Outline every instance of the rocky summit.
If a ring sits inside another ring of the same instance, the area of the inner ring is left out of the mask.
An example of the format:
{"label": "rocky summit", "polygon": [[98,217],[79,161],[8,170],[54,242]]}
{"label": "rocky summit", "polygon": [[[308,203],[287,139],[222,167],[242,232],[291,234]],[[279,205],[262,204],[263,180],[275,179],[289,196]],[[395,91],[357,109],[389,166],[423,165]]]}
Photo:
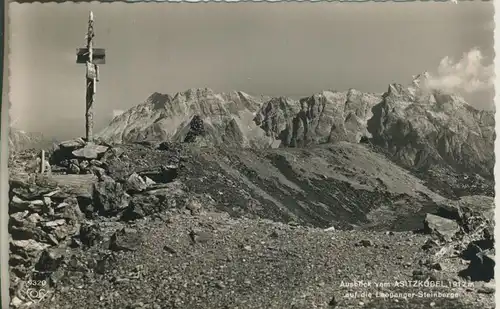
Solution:
{"label": "rocky summit", "polygon": [[367,128],[367,122],[372,116],[372,107],[381,101],[381,96],[351,89],[346,92],[327,91],[296,101],[285,98],[275,98],[265,103],[260,109],[254,121],[269,135],[280,141],[283,147],[299,147],[305,145],[326,143],[340,141],[359,142],[361,138],[369,135]]}
{"label": "rocky summit", "polygon": [[[11,301],[12,308],[348,308],[494,308],[493,165],[494,122],[492,113],[475,110],[458,96],[425,89],[416,82],[409,86],[392,84],[384,94],[370,94],[351,89],[345,92],[325,91],[302,99],[254,97],[238,91],[220,95],[208,89],[192,89],[172,96],[156,93],[141,104],[114,118],[93,144],[81,138],[65,141],[47,151],[45,163],[34,149],[17,152],[10,158],[9,206]],[[44,299],[33,297],[34,284],[43,285]],[[40,174],[42,163],[48,167]]]}
{"label": "rocky summit", "polygon": [[112,143],[122,143],[144,141],[184,141],[193,130],[192,122],[198,118],[202,120],[205,133],[203,137],[205,145],[218,145],[230,143],[239,146],[252,146],[256,144],[260,147],[267,147],[273,142],[262,133],[253,121],[254,115],[266,99],[253,97],[243,92],[216,93],[210,89],[204,89],[190,89],[172,96],[155,93],[150,96],[145,102],[134,107],[115,118],[111,122],[99,135],[102,139]]}
{"label": "rocky summit", "polygon": [[383,96],[383,101],[373,108],[373,117],[368,120],[368,131],[372,134],[371,141],[385,150],[394,158],[407,167],[426,168],[437,165],[447,166],[461,172],[471,172],[492,179],[495,159],[494,150],[495,131],[494,112],[479,111],[467,104],[461,97],[436,91],[417,91],[394,84],[389,86],[388,90]]}

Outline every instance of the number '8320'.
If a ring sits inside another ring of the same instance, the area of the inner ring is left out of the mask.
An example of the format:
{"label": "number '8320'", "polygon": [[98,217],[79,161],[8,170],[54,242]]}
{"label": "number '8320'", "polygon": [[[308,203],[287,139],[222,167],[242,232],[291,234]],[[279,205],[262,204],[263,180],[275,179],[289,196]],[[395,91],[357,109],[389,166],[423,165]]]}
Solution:
{"label": "number '8320'", "polygon": [[42,287],[46,285],[47,283],[47,281],[45,280],[30,280],[26,282],[27,286],[33,286]]}

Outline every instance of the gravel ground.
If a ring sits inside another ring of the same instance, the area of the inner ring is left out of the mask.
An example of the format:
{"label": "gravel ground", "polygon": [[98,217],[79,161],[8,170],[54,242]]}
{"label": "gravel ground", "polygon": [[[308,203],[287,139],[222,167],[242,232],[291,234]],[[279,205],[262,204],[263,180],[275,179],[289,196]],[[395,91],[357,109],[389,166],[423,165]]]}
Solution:
{"label": "gravel ground", "polygon": [[[361,147],[342,145],[281,153],[280,149],[260,154],[251,152],[188,151],[188,157],[178,148],[172,146],[166,151],[131,144],[111,150],[98,162],[77,161],[82,170],[92,168],[96,175],[92,181],[85,175],[52,175],[53,184],[37,178],[30,182],[30,157],[19,157],[17,171],[24,176],[17,179],[11,173],[12,190],[10,207],[12,240],[11,279],[12,309],[37,308],[47,309],[62,308],[144,308],[155,309],[178,308],[423,308],[494,308],[494,282],[472,282],[457,275],[473,263],[456,256],[451,251],[437,262],[428,262],[441,247],[422,249],[433,235],[411,232],[422,226],[424,215],[437,207],[433,200],[438,196],[409,173]],[[443,233],[456,233],[464,215],[457,219],[434,218],[432,222]],[[477,207],[478,196],[472,196],[450,205],[449,212],[457,203]],[[48,279],[43,289],[49,292],[42,301],[38,301],[41,282],[33,279]],[[123,204],[124,189],[130,194],[128,205]],[[429,281],[443,286],[428,287]],[[480,204],[491,204],[486,196]],[[458,242],[470,245],[467,237]],[[146,185],[146,176],[151,181],[158,183]],[[61,192],[48,186],[60,186]]]}
{"label": "gravel ground", "polygon": [[[395,286],[395,282],[415,280],[413,273],[420,269],[419,262],[427,258],[429,254],[421,248],[428,236],[409,232],[326,231],[321,229],[300,227],[256,219],[236,219],[220,213],[205,213],[195,216],[179,213],[162,215],[153,219],[137,221],[132,227],[137,233],[130,232],[121,239],[131,250],[109,250],[109,241],[105,238],[103,242],[85,251],[75,251],[73,261],[61,268],[66,270],[64,278],[56,287],[56,291],[36,307],[41,309],[70,308],[148,308],[152,309],[171,308],[418,308],[494,308],[492,294],[481,293],[484,283],[467,283],[456,276],[457,270],[465,268],[458,259],[450,259],[442,263],[443,271],[433,271],[434,279],[447,286],[435,288]],[[389,293],[416,293],[407,299]],[[359,281],[370,286],[349,287],[345,286]],[[418,295],[425,292],[441,293],[446,295]],[[389,286],[377,287],[381,282]]]}

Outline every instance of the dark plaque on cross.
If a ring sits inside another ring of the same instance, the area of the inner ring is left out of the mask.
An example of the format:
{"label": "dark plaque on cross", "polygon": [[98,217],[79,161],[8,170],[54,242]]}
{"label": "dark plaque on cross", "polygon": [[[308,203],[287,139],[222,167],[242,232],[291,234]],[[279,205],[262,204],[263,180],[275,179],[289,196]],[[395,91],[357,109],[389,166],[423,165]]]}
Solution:
{"label": "dark plaque on cross", "polygon": [[[92,57],[92,63],[95,64],[105,64],[105,59],[106,55],[105,53],[105,49],[101,48],[93,48]],[[84,64],[88,62],[89,62],[89,53],[87,48],[78,48],[77,51],[77,63],[80,64]]]}
{"label": "dark plaque on cross", "polygon": [[78,48],[76,54],[76,62],[79,64],[86,64],[86,142],[93,142],[93,108],[95,100],[96,84],[99,80],[99,71],[98,64],[105,64],[105,49],[101,48],[94,48],[93,43],[94,31],[93,27],[94,21],[92,12],[90,12],[88,25],[87,40],[87,46],[84,48]]}

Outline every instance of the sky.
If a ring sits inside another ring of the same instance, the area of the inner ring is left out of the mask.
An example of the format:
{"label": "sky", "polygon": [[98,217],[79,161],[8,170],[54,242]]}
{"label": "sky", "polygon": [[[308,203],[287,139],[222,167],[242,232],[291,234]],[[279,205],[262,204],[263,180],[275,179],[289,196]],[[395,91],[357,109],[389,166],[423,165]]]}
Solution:
{"label": "sky", "polygon": [[85,135],[85,66],[76,62],[76,48],[84,46],[89,11],[93,10],[95,19],[95,47],[107,48],[107,62],[100,67],[100,81],[97,86],[95,109],[95,130],[99,131],[109,123],[113,114],[141,103],[153,92],[173,94],[191,88],[207,87],[219,92],[238,90],[254,95],[305,97],[326,89],[343,90],[353,88],[363,91],[380,93],[386,91],[389,83],[410,83],[413,75],[426,71],[430,72],[432,84],[463,95],[471,105],[481,109],[493,109],[493,94],[492,80],[494,11],[492,2],[474,1],[455,4],[430,2],[387,3],[177,3],[51,3],[9,4],[10,26],[10,82],[11,126],[27,131],[42,132],[48,136],[63,139]]}

